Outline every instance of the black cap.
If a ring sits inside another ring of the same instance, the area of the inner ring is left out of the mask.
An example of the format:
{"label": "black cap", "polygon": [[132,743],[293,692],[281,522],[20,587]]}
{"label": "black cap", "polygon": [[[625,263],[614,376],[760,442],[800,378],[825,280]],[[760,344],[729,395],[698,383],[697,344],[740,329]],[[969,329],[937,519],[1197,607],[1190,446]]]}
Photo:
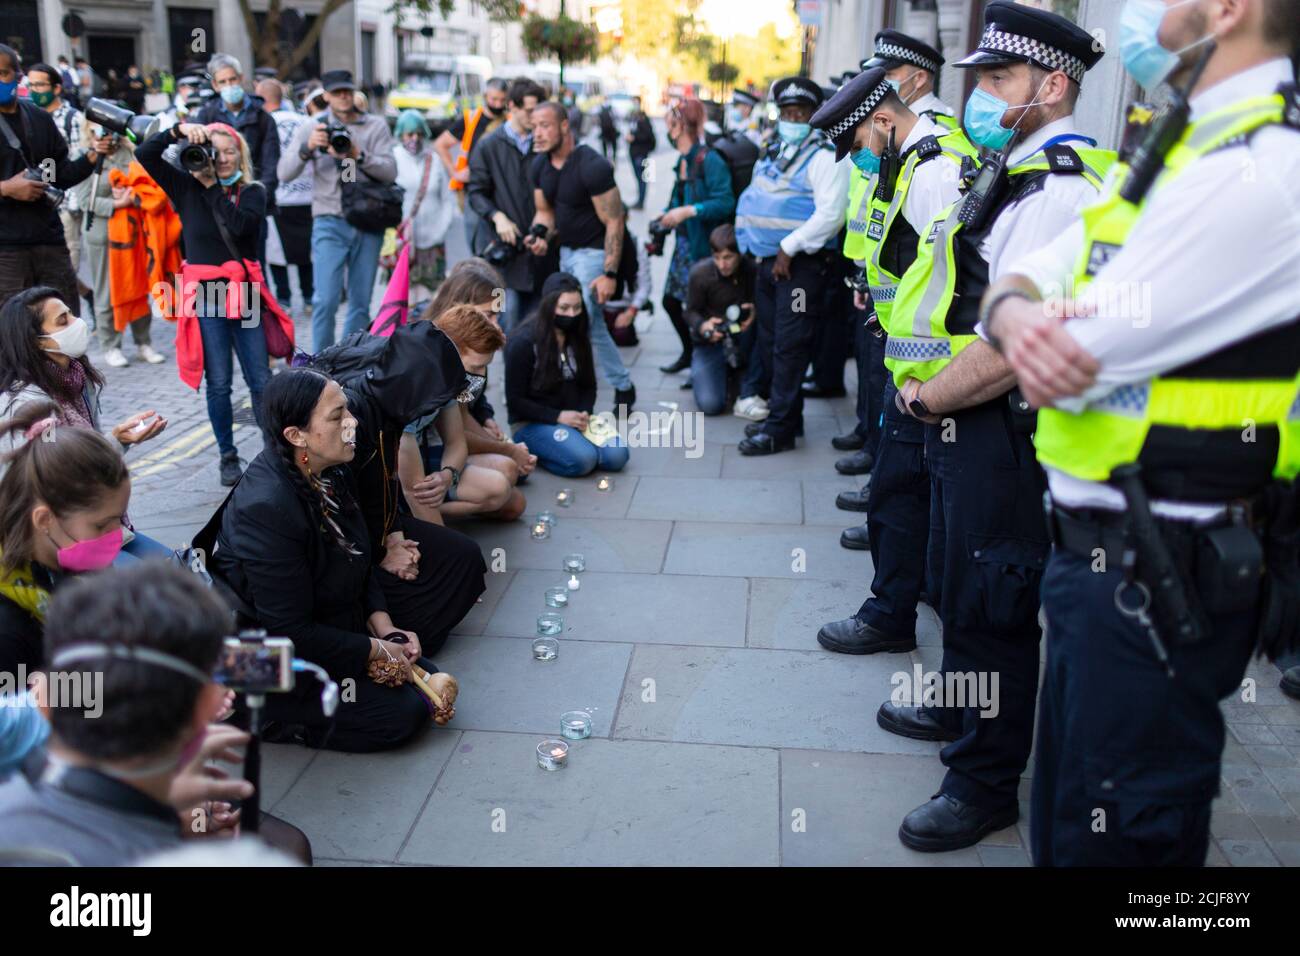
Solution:
{"label": "black cap", "polygon": [[1096,65],[1105,53],[1100,41],[1068,19],[1054,13],[1005,0],[995,0],[985,9],[985,30],[975,51],[954,65],[961,68],[989,66],[1014,62],[1031,62],[1047,70],[1064,72],[1074,81],[1080,83],[1086,71]]}
{"label": "black cap", "polygon": [[327,71],[322,74],[322,87],[327,92],[335,92],[341,90],[355,90],[356,86],[351,71],[340,69]]}
{"label": "black cap", "polygon": [[929,44],[896,30],[886,29],[876,34],[873,56],[859,64],[863,70],[878,66],[888,71],[905,64],[913,65],[933,73],[938,73],[945,61],[939,51]]}
{"label": "black cap", "polygon": [[759,102],[759,98],[746,90],[738,89],[733,89],[732,102],[736,104],[748,105],[753,106]]}
{"label": "black cap", "polygon": [[812,128],[824,130],[835,146],[837,163],[851,151],[856,129],[885,98],[892,89],[886,79],[886,70],[881,67],[874,67],[857,75],[824,104],[811,118]]}
{"label": "black cap", "polygon": [[771,98],[778,108],[789,105],[806,105],[816,109],[823,103],[826,97],[821,87],[811,79],[799,76],[780,78],[772,84]]}

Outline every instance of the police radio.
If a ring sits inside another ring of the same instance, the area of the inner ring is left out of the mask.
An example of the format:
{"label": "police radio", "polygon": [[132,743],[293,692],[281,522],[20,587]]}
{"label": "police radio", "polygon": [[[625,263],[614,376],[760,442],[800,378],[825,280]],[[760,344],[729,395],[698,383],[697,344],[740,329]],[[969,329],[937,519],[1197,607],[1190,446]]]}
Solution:
{"label": "police radio", "polygon": [[1187,81],[1182,88],[1172,87],[1169,101],[1154,117],[1147,126],[1146,134],[1134,149],[1128,174],[1120,190],[1121,199],[1133,205],[1140,205],[1164,167],[1166,156],[1182,136],[1190,120],[1190,94],[1198,82],[1216,48],[1215,42],[1211,40],[1194,67]]}
{"label": "police radio", "polygon": [[895,132],[896,128],[890,129],[888,144],[881,156],[881,163],[877,176],[877,187],[875,195],[877,199],[883,202],[892,202],[900,169],[899,156],[896,146]]}
{"label": "police radio", "polygon": [[983,228],[992,210],[996,208],[1007,183],[1007,171],[1011,146],[1010,142],[999,152],[989,154],[983,161],[967,189],[958,214],[958,222],[969,231],[977,232]]}

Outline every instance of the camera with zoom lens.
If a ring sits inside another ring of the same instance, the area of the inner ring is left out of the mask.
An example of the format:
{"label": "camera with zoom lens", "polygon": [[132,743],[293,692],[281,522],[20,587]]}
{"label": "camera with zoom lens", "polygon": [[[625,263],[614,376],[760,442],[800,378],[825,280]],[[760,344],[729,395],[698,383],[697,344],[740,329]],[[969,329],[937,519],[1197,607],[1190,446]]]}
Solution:
{"label": "camera with zoom lens", "polygon": [[647,226],[649,237],[645,244],[645,249],[648,255],[654,257],[662,255],[664,251],[664,244],[667,237],[673,232],[672,228],[663,226],[660,218],[654,218]]}
{"label": "camera with zoom lens", "polygon": [[[496,267],[504,267],[518,254],[525,249],[522,237],[513,244],[498,238],[491,241],[481,254],[483,258]],[[525,235],[545,240],[548,233],[547,227],[540,223],[534,223]]]}
{"label": "camera with zoom lens", "polygon": [[353,140],[350,133],[341,125],[331,122],[326,125],[326,130],[330,147],[336,154],[343,155],[350,153],[353,145]]}
{"label": "camera with zoom lens", "polygon": [[45,183],[46,188],[42,195],[41,199],[52,208],[57,208],[61,203],[65,195],[65,191],[54,186],[46,181],[42,174],[32,169],[26,169],[23,176],[29,180]]}
{"label": "camera with zoom lens", "polygon": [[736,338],[742,331],[741,321],[742,315],[749,311],[749,307],[732,304],[725,309],[725,318],[718,328],[723,336],[722,344],[726,363],[731,369],[738,369],[741,364],[740,350]]}
{"label": "camera with zoom lens", "polygon": [[215,166],[216,156],[215,148],[209,143],[188,143],[180,149],[178,159],[183,169],[190,172],[200,172]]}

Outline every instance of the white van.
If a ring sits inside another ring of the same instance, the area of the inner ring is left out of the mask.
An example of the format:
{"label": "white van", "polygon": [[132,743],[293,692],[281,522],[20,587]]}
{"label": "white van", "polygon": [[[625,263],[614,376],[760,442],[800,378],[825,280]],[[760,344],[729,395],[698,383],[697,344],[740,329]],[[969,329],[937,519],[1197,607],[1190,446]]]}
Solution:
{"label": "white van", "polygon": [[387,96],[386,113],[392,120],[404,109],[416,109],[432,122],[444,125],[460,114],[478,106],[487,81],[494,75],[490,58],[474,55],[453,55],[412,53],[405,55],[399,72],[400,80]]}

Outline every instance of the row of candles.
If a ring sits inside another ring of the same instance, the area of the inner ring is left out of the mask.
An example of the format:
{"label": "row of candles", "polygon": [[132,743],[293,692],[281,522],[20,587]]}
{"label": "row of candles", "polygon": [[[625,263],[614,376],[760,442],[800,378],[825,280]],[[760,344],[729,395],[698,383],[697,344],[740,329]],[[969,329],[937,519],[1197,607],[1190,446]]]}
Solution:
{"label": "row of candles", "polygon": [[[555,513],[549,510],[544,510],[538,514],[530,530],[531,535],[534,540],[544,540],[548,538],[556,520]],[[562,508],[571,507],[574,499],[574,492],[568,488],[563,488],[556,493],[556,505]],[[612,491],[615,482],[607,476],[602,476],[595,482],[595,487],[598,492],[605,493]]]}

